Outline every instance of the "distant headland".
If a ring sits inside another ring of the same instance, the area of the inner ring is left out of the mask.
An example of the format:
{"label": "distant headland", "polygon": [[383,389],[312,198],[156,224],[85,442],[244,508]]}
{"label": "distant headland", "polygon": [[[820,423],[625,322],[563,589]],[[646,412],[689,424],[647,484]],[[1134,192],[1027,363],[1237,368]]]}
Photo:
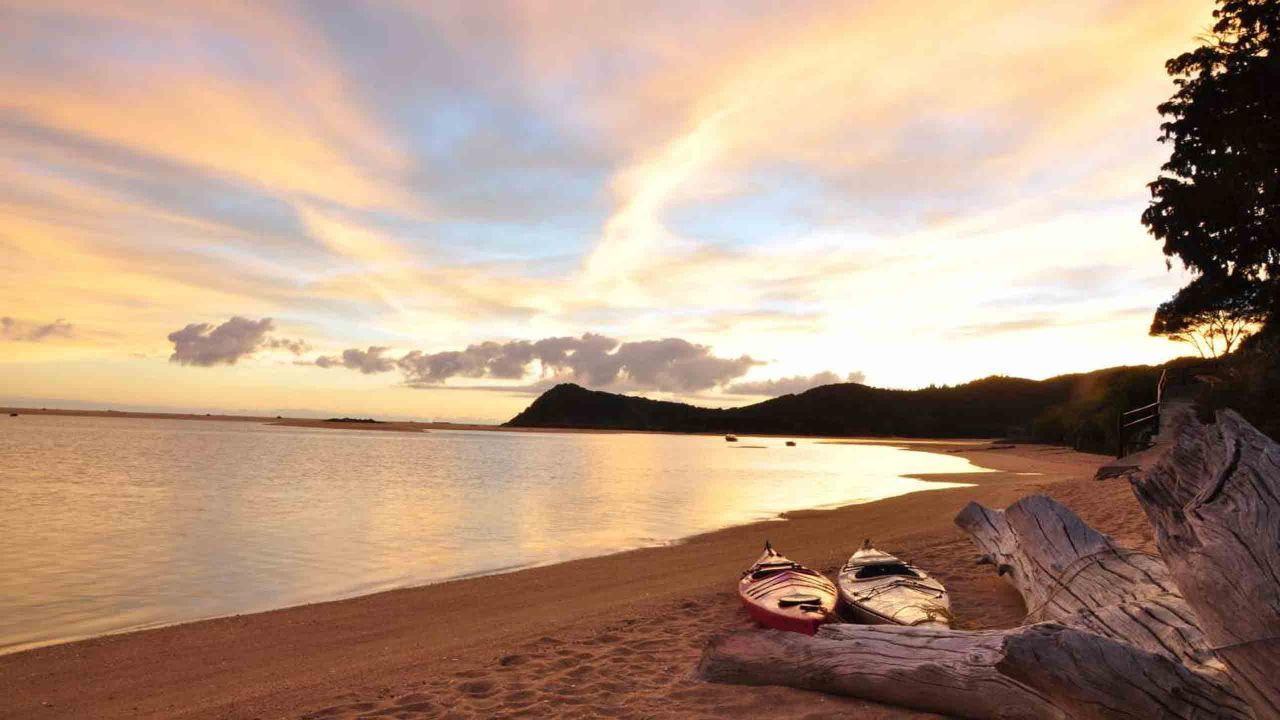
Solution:
{"label": "distant headland", "polygon": [[719,409],[590,390],[569,382],[555,386],[536,399],[529,407],[504,425],[511,428],[550,428],[705,433],[727,433],[808,436],[864,436],[934,438],[1005,438],[1065,445],[1084,450],[1110,453],[1117,443],[1115,420],[1120,412],[1150,402],[1162,369],[1189,368],[1198,363],[1184,358],[1161,366],[1118,367],[1039,380],[993,376],[958,385],[910,390],[881,389],[857,383],[830,384],[736,408]]}

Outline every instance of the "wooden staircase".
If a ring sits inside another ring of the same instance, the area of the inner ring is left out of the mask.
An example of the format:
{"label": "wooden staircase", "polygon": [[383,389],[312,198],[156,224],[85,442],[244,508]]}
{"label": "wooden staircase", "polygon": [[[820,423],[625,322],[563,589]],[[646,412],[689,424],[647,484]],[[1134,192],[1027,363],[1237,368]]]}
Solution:
{"label": "wooden staircase", "polygon": [[1169,421],[1176,413],[1193,412],[1195,404],[1193,385],[1180,383],[1169,386],[1168,370],[1162,372],[1157,385],[1155,402],[1120,414],[1117,424],[1119,442],[1116,460],[1099,468],[1094,478],[1100,480],[1119,477],[1142,468],[1144,457],[1151,456],[1170,441],[1167,432],[1174,425]]}

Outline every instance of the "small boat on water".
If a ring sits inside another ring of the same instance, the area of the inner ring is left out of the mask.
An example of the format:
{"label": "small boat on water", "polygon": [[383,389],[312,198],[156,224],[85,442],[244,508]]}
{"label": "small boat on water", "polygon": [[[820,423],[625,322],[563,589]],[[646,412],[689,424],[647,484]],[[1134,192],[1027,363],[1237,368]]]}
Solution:
{"label": "small boat on water", "polygon": [[796,442],[794,441],[786,441],[785,444],[788,447],[794,447],[796,446]]}
{"label": "small boat on water", "polygon": [[852,555],[838,575],[837,582],[842,611],[849,619],[868,624],[893,624],[922,627],[949,628],[952,620],[948,594],[942,583],[922,570],[892,555],[876,549],[868,539],[862,547]]}
{"label": "small boat on water", "polygon": [[733,434],[726,434],[724,438],[726,442],[737,442],[738,440],[737,436]]}
{"label": "small boat on water", "polygon": [[822,574],[782,556],[766,542],[764,552],[752,567],[743,573],[738,589],[741,600],[752,618],[767,627],[813,635],[820,625],[832,619],[837,601],[837,588]]}

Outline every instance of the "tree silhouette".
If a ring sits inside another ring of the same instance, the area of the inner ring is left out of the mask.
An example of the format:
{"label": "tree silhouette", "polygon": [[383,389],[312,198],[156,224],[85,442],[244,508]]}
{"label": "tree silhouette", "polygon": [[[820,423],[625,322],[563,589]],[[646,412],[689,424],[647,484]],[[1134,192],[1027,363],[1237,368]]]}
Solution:
{"label": "tree silhouette", "polygon": [[1227,356],[1260,327],[1266,318],[1255,295],[1261,284],[1240,280],[1233,283],[1230,278],[1202,275],[1176,294],[1174,298],[1160,305],[1155,314],[1150,331],[1152,335],[1164,335],[1175,341],[1188,343],[1194,347],[1202,358],[1218,358]]}
{"label": "tree silhouette", "polygon": [[1165,255],[1177,258],[1199,277],[1160,309],[1153,323],[1152,334],[1180,334],[1193,327],[1203,327],[1205,319],[1225,317],[1246,327],[1260,321],[1270,332],[1280,324],[1280,0],[1219,0],[1212,32],[1201,47],[1168,61],[1166,68],[1178,88],[1172,98],[1158,107],[1164,117],[1161,141],[1172,144],[1172,152],[1159,177],[1149,185],[1153,199],[1141,220],[1155,238],[1163,241]]}

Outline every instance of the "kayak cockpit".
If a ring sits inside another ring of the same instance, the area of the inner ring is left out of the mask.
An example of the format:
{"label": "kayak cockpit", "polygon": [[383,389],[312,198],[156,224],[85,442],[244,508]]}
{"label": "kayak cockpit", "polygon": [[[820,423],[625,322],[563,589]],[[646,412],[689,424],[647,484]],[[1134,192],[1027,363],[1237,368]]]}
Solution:
{"label": "kayak cockpit", "polygon": [[943,584],[919,568],[893,555],[876,549],[868,541],[852,555],[839,574],[837,582],[841,603],[846,616],[858,622],[895,624],[909,626],[948,627],[951,621],[950,602]]}
{"label": "kayak cockpit", "polygon": [[837,590],[833,583],[818,572],[786,558],[766,544],[765,550],[756,563],[744,572],[738,588],[739,596],[751,617],[767,627],[813,635],[821,623],[831,620],[837,600]]}
{"label": "kayak cockpit", "polygon": [[857,569],[853,576],[858,580],[892,576],[901,576],[913,578],[922,578],[921,573],[904,563],[881,563],[865,565]]}
{"label": "kayak cockpit", "polygon": [[784,572],[791,572],[804,575],[819,575],[819,573],[792,561],[776,561],[759,563],[743,574],[748,576],[753,580],[760,580]]}

